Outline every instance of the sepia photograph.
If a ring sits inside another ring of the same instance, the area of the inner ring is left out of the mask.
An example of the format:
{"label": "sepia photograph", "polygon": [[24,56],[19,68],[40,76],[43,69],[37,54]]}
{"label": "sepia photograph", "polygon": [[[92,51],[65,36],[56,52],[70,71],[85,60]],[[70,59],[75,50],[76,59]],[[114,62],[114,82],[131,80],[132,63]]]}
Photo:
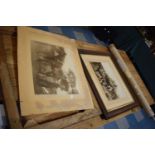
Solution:
{"label": "sepia photograph", "polygon": [[106,96],[108,99],[109,100],[114,100],[119,98],[119,96],[117,92],[118,85],[116,83],[107,73],[104,68],[102,64],[103,63],[97,62],[91,62],[91,64],[96,75],[104,91]]}
{"label": "sepia photograph", "polygon": [[50,45],[48,44],[35,41],[31,41],[31,54],[32,62],[33,74],[34,90],[36,95],[43,94],[54,94],[58,95],[67,94],[78,94],[76,76],[73,71],[70,67],[65,68],[67,54],[64,49],[63,47],[58,46],[54,45]]}

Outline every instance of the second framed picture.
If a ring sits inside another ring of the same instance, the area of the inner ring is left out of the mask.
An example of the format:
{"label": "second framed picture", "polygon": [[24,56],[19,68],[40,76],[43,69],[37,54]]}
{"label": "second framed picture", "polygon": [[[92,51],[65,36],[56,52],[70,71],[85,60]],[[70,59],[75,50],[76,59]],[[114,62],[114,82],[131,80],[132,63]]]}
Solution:
{"label": "second framed picture", "polygon": [[103,54],[96,52],[89,51],[83,50],[79,50],[79,51],[81,58],[82,63],[85,71],[86,76],[88,80],[89,81],[93,91],[100,106],[103,111],[105,118],[109,118],[136,106],[136,102],[137,100],[136,96],[131,92],[133,92],[127,81],[121,72],[116,63],[114,63],[113,57],[109,54]]}

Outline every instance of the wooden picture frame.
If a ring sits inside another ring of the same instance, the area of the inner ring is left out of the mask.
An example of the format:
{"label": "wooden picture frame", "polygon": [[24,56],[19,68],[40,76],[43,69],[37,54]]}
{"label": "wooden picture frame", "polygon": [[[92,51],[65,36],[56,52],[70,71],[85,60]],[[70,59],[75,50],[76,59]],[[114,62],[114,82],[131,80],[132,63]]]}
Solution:
{"label": "wooden picture frame", "polygon": [[[138,102],[138,100],[137,96],[133,93],[133,89],[132,88],[129,84],[123,73],[116,62],[115,63],[114,58],[110,53],[101,53],[101,52],[85,50],[79,49],[79,52],[81,59],[85,72],[85,74],[95,95],[98,102],[103,112],[103,116],[107,119],[119,114],[136,106]],[[99,76],[102,76],[96,74],[93,67],[94,64],[104,71],[104,76],[108,80],[102,79],[98,79]],[[107,80],[110,83],[109,81],[111,81],[111,92],[104,89],[107,84]],[[117,92],[117,93],[114,91],[116,86]],[[102,84],[105,83],[105,85],[100,85],[102,80]],[[113,92],[112,95],[109,93]],[[112,89],[112,85],[114,86]]]}
{"label": "wooden picture frame", "polygon": [[86,79],[83,72],[75,42],[70,39],[66,37],[42,31],[27,27],[18,27],[18,70],[19,90],[21,113],[22,117],[23,116],[38,114],[51,113],[60,112],[89,109],[93,109],[94,107],[89,89],[87,83]]}

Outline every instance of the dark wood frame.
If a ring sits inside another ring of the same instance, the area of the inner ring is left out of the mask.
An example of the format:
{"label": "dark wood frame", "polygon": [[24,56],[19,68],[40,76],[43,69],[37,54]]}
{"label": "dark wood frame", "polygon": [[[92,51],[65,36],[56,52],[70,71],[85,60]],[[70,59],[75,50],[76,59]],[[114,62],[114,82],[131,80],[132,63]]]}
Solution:
{"label": "dark wood frame", "polygon": [[82,54],[96,55],[105,56],[109,56],[112,60],[115,66],[122,78],[127,88],[132,96],[134,100],[135,101],[131,104],[125,106],[121,108],[119,108],[110,112],[107,111],[105,106],[99,94],[94,82],[93,81],[83,61],[80,55],[82,66],[83,64],[84,72],[87,78],[93,92],[100,107],[103,113],[102,117],[106,119],[108,119],[117,115],[124,112],[137,106],[139,101],[138,97],[135,94],[133,90],[133,89],[129,83],[129,82],[122,71],[119,66],[116,62],[114,57],[113,56],[110,52],[108,53],[102,53],[97,51],[93,51],[81,49],[78,49],[79,53],[79,55]]}

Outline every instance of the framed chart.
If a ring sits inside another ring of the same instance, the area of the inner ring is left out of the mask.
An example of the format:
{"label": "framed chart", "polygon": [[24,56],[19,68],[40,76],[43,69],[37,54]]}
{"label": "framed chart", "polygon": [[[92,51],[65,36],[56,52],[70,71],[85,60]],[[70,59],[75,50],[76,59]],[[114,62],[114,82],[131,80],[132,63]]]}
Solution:
{"label": "framed chart", "polygon": [[74,41],[73,41],[66,37],[34,29],[26,27],[18,27],[18,66],[19,88],[19,92],[21,104],[20,103],[22,116],[27,115],[49,113],[77,110],[91,109],[93,108],[93,104],[87,83],[83,71],[78,53]]}
{"label": "framed chart", "polygon": [[103,111],[105,117],[108,118],[118,114],[127,110],[135,106],[135,100],[136,100],[135,96],[130,92],[132,92],[131,88],[127,85],[127,81],[123,78],[121,77],[123,76],[119,71],[110,54],[103,54],[95,52],[92,52],[84,50],[79,50],[81,58],[81,60],[85,69],[85,72],[88,79],[91,84],[94,93]]}

